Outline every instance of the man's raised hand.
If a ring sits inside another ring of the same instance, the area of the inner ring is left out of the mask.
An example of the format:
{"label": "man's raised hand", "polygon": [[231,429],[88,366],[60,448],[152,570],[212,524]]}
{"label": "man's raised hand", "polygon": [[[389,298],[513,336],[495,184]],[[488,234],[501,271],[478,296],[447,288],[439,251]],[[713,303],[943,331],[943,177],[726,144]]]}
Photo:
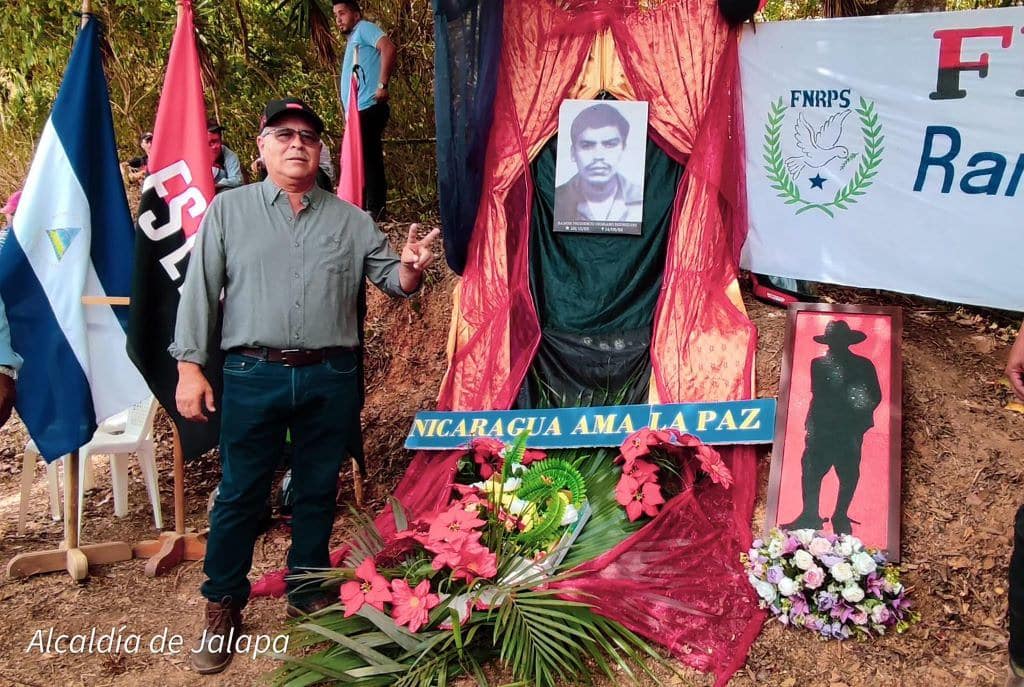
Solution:
{"label": "man's raised hand", "polygon": [[432,250],[432,245],[440,233],[440,229],[435,227],[421,239],[417,238],[422,225],[413,223],[410,227],[407,240],[402,250],[401,257],[401,264],[419,273],[426,269],[436,257]]}

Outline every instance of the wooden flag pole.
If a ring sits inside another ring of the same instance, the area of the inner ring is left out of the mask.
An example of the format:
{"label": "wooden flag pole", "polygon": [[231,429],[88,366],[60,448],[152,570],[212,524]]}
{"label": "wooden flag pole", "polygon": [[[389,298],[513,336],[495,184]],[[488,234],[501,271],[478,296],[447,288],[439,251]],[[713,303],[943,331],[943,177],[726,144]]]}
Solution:
{"label": "wooden flag pole", "polygon": [[[172,420],[173,454],[174,507],[175,531],[161,533],[158,539],[138,542],[133,548],[133,552],[136,557],[149,559],[145,567],[145,573],[149,578],[163,575],[183,561],[202,560],[205,556],[205,532],[187,532],[185,526],[184,461],[179,431],[176,425]],[[177,20],[180,24],[184,8],[182,0],[176,0]]]}
{"label": "wooden flag pole", "polygon": [[[76,582],[87,578],[89,564],[104,564],[128,560],[132,557],[131,547],[123,542],[111,542],[80,546],[78,534],[79,524],[79,501],[78,486],[80,453],[77,449],[65,457],[65,540],[61,547],[55,550],[28,553],[15,556],[7,566],[8,577],[22,577],[65,569]],[[91,13],[91,0],[82,0],[82,28],[88,23]]]}
{"label": "wooden flag pole", "polygon": [[89,565],[124,561],[132,559],[132,548],[125,542],[108,542],[81,546],[78,539],[79,513],[78,481],[79,477],[79,451],[75,450],[65,457],[65,540],[59,549],[21,554],[11,560],[7,568],[8,576],[13,578],[22,577],[65,569],[75,581],[84,580],[88,575]]}
{"label": "wooden flag pole", "polygon": [[172,421],[173,443],[174,477],[175,532],[162,532],[158,539],[138,542],[132,549],[136,558],[149,558],[145,568],[145,574],[149,577],[162,576],[183,561],[202,560],[206,553],[205,532],[186,532],[185,523],[184,469],[183,451],[177,427]]}

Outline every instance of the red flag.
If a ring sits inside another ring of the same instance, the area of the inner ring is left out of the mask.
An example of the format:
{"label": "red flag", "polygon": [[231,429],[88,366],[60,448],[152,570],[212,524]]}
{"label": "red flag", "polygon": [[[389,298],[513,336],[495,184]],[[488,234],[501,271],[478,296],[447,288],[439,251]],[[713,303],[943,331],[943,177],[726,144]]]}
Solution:
{"label": "red flag", "polygon": [[358,106],[358,80],[354,69],[351,77],[345,127],[340,154],[340,176],[337,193],[340,198],[349,202],[363,209],[364,168],[361,135]]}
{"label": "red flag", "polygon": [[[176,362],[167,351],[173,337],[179,299],[179,292],[201,221],[214,196],[211,153],[207,143],[205,107],[193,19],[192,0],[181,0],[179,19],[171,47],[148,163],[149,175],[144,182],[136,233],[135,262],[128,331],[128,352],[156,397],[178,426],[184,454],[189,459],[217,445],[219,431],[219,417],[215,415],[208,424],[185,422],[177,412],[174,396],[177,379]],[[211,359],[206,367],[207,375],[218,394],[220,385],[219,360]],[[219,345],[210,349],[219,355]]]}

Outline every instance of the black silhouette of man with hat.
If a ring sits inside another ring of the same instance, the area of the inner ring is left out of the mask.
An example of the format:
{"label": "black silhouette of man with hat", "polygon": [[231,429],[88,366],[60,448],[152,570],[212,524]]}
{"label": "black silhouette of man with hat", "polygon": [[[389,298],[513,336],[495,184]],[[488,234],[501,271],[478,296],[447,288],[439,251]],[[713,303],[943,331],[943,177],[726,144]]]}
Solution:
{"label": "black silhouette of man with hat", "polygon": [[859,481],[863,436],[874,425],[873,414],[881,400],[881,392],[875,366],[870,359],[852,353],[848,347],[868,339],[863,332],[851,329],[847,321],[837,320],[827,323],[824,334],[813,337],[815,341],[829,346],[828,352],[811,361],[811,401],[805,424],[806,444],[802,460],[802,512],[794,521],[781,526],[788,529],[812,528],[820,529],[824,522],[819,513],[821,482],[830,469],[834,468],[839,482],[838,498],[831,520],[834,533],[853,533],[848,510]]}

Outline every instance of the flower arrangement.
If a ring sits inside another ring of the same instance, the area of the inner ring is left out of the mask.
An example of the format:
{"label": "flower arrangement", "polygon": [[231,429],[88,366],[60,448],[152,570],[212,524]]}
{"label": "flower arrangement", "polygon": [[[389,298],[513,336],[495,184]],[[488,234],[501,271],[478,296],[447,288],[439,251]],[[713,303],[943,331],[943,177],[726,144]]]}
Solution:
{"label": "flower arrangement", "polygon": [[[644,428],[628,436],[622,445],[616,462],[622,464],[622,474],[615,490],[617,502],[624,507],[631,523],[642,516],[654,517],[666,501],[662,488],[668,488],[672,495],[692,486],[696,479],[698,470],[708,475],[713,482],[729,488],[734,479],[717,451],[693,436],[674,429],[658,430]],[[659,477],[659,473],[664,473],[666,477]]]}
{"label": "flower arrangement", "polygon": [[759,595],[761,608],[767,608],[782,624],[803,627],[826,639],[864,638],[883,635],[890,629],[903,633],[918,616],[911,611],[906,589],[900,581],[899,568],[889,564],[883,553],[864,547],[859,539],[851,535],[818,534],[810,529],[787,531],[773,529],[767,538],[755,540],[749,552],[741,557],[750,583]]}
{"label": "flower arrangement", "polygon": [[[644,641],[618,623],[594,613],[585,601],[564,599],[550,584],[571,579],[570,568],[611,548],[635,531],[615,499],[613,486],[618,474],[609,451],[586,455],[568,451],[557,457],[526,449],[526,432],[511,446],[484,437],[473,441],[460,461],[448,504],[438,511],[408,522],[399,502],[391,501],[397,533],[385,537],[367,517],[358,518],[345,567],[305,576],[324,586],[340,583],[338,606],[304,620],[294,630],[299,655],[285,657],[285,666],[274,676],[274,684],[291,687],[332,680],[357,686],[442,684],[460,673],[482,677],[482,663],[495,658],[505,664],[520,683],[547,687],[588,680],[594,665],[610,677],[640,669],[655,680],[646,662],[662,662],[660,656]],[[327,649],[311,654],[305,649],[327,642]]]}

